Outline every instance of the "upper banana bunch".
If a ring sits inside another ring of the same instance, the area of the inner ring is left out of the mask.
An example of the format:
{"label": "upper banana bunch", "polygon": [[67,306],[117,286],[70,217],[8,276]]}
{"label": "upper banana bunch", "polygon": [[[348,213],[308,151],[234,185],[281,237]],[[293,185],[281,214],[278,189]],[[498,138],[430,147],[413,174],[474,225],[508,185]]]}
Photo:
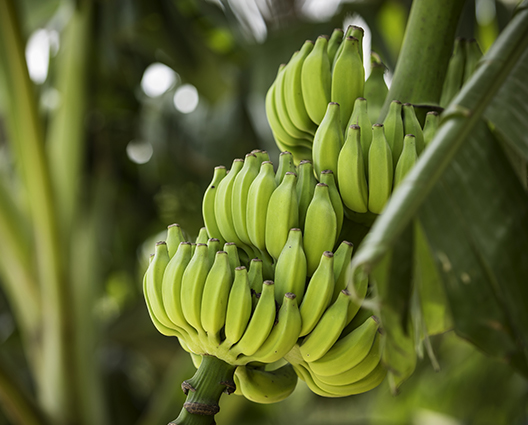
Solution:
{"label": "upper banana bunch", "polygon": [[310,158],[310,152],[316,130],[322,121],[329,101],[341,104],[341,122],[345,125],[352,112],[354,100],[364,95],[365,79],[362,57],[362,49],[363,29],[351,25],[345,33],[340,29],[335,29],[330,38],[323,36],[318,37],[315,43],[309,40],[304,43],[300,50],[294,53],[288,63],[280,66],[276,79],[268,91],[266,98],[266,111],[268,120],[279,149],[292,152],[297,162]]}
{"label": "upper banana bunch", "polygon": [[[307,362],[319,363],[336,362],[333,347],[346,346],[349,353],[355,352],[363,344],[372,345],[372,335],[366,336],[366,340],[346,336],[362,326],[361,317],[349,326],[360,307],[349,295],[346,289],[347,275],[353,248],[349,242],[342,242],[334,253],[325,250],[319,257],[311,278],[307,279],[307,258],[304,251],[302,232],[297,228],[291,228],[274,268],[274,281],[263,279],[263,261],[254,258],[244,267],[234,242],[226,242],[223,246],[217,238],[209,238],[204,227],[194,244],[187,242],[178,224],[168,227],[167,241],[158,243],[144,278],[144,294],[152,321],[162,334],[178,337],[183,348],[195,355],[213,355],[238,368],[235,374],[238,391],[249,399],[260,402],[275,402],[287,397],[295,387],[297,373],[304,379],[297,364],[267,371],[268,365],[283,359],[297,345]],[[355,381],[347,381],[347,385],[332,396],[353,394],[361,387],[365,391],[373,387],[348,385],[371,375],[371,362],[357,361],[356,373],[349,373]],[[366,294],[367,283],[355,288],[360,298]],[[332,372],[323,372],[323,376],[331,376]]]}

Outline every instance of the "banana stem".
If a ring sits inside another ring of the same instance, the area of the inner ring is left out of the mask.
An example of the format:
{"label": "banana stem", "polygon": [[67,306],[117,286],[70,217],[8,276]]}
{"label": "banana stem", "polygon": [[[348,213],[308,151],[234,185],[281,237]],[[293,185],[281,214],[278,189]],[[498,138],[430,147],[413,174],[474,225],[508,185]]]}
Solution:
{"label": "banana stem", "polygon": [[182,388],[187,397],[179,416],[168,425],[210,425],[214,424],[214,417],[220,409],[218,403],[222,393],[232,394],[235,390],[235,385],[233,379],[234,372],[236,367],[229,364],[213,356],[207,355],[203,355],[201,364],[193,377],[189,380],[182,382]]}

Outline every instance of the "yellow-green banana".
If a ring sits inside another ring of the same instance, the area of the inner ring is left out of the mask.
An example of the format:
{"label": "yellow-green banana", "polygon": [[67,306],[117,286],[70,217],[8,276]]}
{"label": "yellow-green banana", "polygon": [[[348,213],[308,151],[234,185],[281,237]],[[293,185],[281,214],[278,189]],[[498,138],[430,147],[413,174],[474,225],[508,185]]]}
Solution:
{"label": "yellow-green banana", "polygon": [[281,183],[287,171],[288,172],[296,172],[296,168],[294,164],[293,155],[288,151],[284,151],[279,154],[279,164],[277,170],[275,174],[275,180],[278,186]]}
{"label": "yellow-green banana", "polygon": [[315,327],[328,306],[331,302],[335,284],[334,275],[334,257],[333,253],[329,251],[325,251],[322,255],[318,266],[311,278],[307,287],[306,293],[300,306],[300,311],[302,322],[300,336],[304,336],[310,333]]}
{"label": "yellow-green banana", "polygon": [[223,250],[228,253],[228,259],[230,264],[231,270],[234,274],[234,270],[241,265],[240,260],[238,248],[234,242],[228,242],[224,244]]}
{"label": "yellow-green banana", "polygon": [[167,237],[166,242],[168,250],[169,256],[171,259],[178,249],[181,242],[186,241],[181,228],[180,225],[175,223],[176,224],[169,225],[167,229]]}
{"label": "yellow-green banana", "polygon": [[368,170],[368,154],[372,140],[372,124],[368,115],[367,104],[367,100],[361,97],[355,100],[353,112],[347,124],[347,130],[349,133],[351,125],[358,125],[360,128],[360,138],[365,168],[365,170]]}
{"label": "yellow-green banana", "polygon": [[266,404],[275,403],[284,400],[292,393],[296,386],[298,377],[290,363],[272,371],[268,371],[262,368],[256,368],[249,366],[240,366],[235,370],[234,379],[237,391],[249,400],[257,403]]}
{"label": "yellow-green banana", "polygon": [[225,339],[224,343],[229,347],[239,341],[247,327],[251,314],[252,306],[251,295],[247,271],[245,267],[242,266],[235,269],[233,283],[229,295],[225,324]]}
{"label": "yellow-green banana", "polygon": [[301,229],[304,229],[305,218],[307,209],[313,197],[317,181],[315,177],[312,162],[309,160],[302,160],[297,167],[298,173],[298,178],[296,186],[299,214],[299,222]]}
{"label": "yellow-green banana", "polygon": [[340,46],[343,41],[344,31],[340,28],[335,28],[332,33],[328,42],[327,48],[327,52],[329,59],[330,64],[334,64],[334,59],[338,50]]}
{"label": "yellow-green banana", "polygon": [[344,218],[344,212],[343,203],[337,187],[334,172],[331,170],[322,170],[320,177],[320,182],[328,185],[329,189],[329,193],[333,208],[336,215],[337,224],[336,237],[336,243],[338,239],[341,232],[342,227]]}
{"label": "yellow-green banana", "polygon": [[209,264],[213,264],[215,260],[216,254],[217,252],[222,250],[222,247],[218,238],[210,238],[207,242],[208,248],[208,252]]}
{"label": "yellow-green banana", "polygon": [[301,74],[302,94],[307,113],[313,122],[319,126],[324,117],[327,105],[330,101],[331,89],[331,66],[327,51],[328,40],[326,36],[319,36],[317,39],[313,48],[304,61]]}
{"label": "yellow-green banana", "polygon": [[314,168],[317,176],[320,176],[321,171],[329,169],[337,173],[337,160],[344,141],[343,136],[343,131],[341,127],[340,109],[340,105],[334,102],[329,102],[326,112],[314,136],[312,155]]}
{"label": "yellow-green banana", "polygon": [[340,106],[340,120],[343,132],[346,127],[353,110],[355,100],[363,95],[365,79],[363,64],[359,54],[358,40],[353,37],[347,37],[343,42],[343,47],[338,57],[336,57],[333,69],[331,88],[331,102],[337,102]]}
{"label": "yellow-green banana", "polygon": [[415,111],[413,105],[409,103],[405,103],[403,106],[403,114],[404,130],[405,134],[413,134],[416,139],[416,150],[418,155],[420,155],[425,147],[423,131],[421,126],[416,116]]}
{"label": "yellow-green banana", "polygon": [[300,353],[305,361],[311,363],[323,357],[332,347],[339,337],[346,324],[348,312],[348,307],[350,303],[350,293],[346,290],[342,290],[337,299],[324,313],[311,333],[306,336],[300,348]]}
{"label": "yellow-green banana", "polygon": [[297,228],[293,228],[289,231],[287,240],[277,260],[275,267],[275,298],[278,304],[282,301],[286,293],[293,293],[296,295],[298,304],[302,301],[305,289],[307,268],[307,260],[303,248],[303,239],[301,229]]}
{"label": "yellow-green banana", "polygon": [[341,198],[347,208],[358,213],[366,213],[368,210],[368,188],[360,137],[360,127],[357,125],[352,125],[348,131],[344,146],[341,150],[338,158],[337,179]]}
{"label": "yellow-green banana", "polygon": [[266,218],[269,202],[272,195],[277,187],[273,165],[270,161],[264,161],[261,165],[259,173],[250,186],[248,193],[246,214],[247,218],[246,220],[248,233],[249,238],[253,245],[262,251],[266,250],[265,232],[266,222]]}
{"label": "yellow-green banana", "polygon": [[324,251],[332,251],[335,243],[337,232],[337,221],[335,212],[330,197],[329,189],[327,185],[323,183],[317,183],[313,198],[307,210],[306,217],[303,244],[307,262],[307,273],[309,277],[313,274],[320,262],[321,256]]}
{"label": "yellow-green banana", "polygon": [[416,162],[417,160],[417,155],[415,143],[415,138],[413,134],[409,134],[405,136],[404,145],[402,153],[396,167],[394,174],[394,189],[396,188]]}
{"label": "yellow-green banana", "polygon": [[388,88],[384,80],[385,66],[382,62],[378,54],[374,52],[371,52],[371,72],[364,85],[364,96],[368,101],[368,113],[370,121],[374,123],[378,122],[380,112],[382,108],[388,93]]}
{"label": "yellow-green banana", "polygon": [[376,214],[380,214],[391,194],[393,181],[393,170],[392,153],[384,135],[382,124],[374,124],[372,131],[373,135],[372,142],[369,152],[368,183],[369,191],[368,206],[370,211]]}
{"label": "yellow-green banana", "polygon": [[298,209],[296,193],[296,183],[297,177],[295,173],[287,172],[282,182],[271,195],[267,208],[265,230],[265,242],[266,248],[270,255],[277,260],[287,239],[290,228],[298,227]]}
{"label": "yellow-green banana", "polygon": [[435,111],[431,111],[427,113],[425,122],[423,130],[424,140],[424,146],[428,146],[434,137],[439,124],[439,114]]}
{"label": "yellow-green banana", "polygon": [[347,288],[348,283],[346,278],[352,256],[354,245],[350,242],[345,240],[341,242],[334,254],[334,271],[335,281],[334,292],[332,298],[332,302],[335,302],[339,294],[342,290]]}
{"label": "yellow-green banana", "polygon": [[200,228],[200,229],[196,239],[195,243],[198,243],[207,244],[208,239],[209,239],[206,227],[205,227]]}
{"label": "yellow-green banana", "polygon": [[403,148],[404,128],[402,114],[402,104],[397,99],[391,102],[388,114],[383,123],[384,127],[384,133],[388,144],[392,152],[393,167],[395,168]]}
{"label": "yellow-green banana", "polygon": [[217,166],[214,170],[213,178],[205,192],[202,203],[202,212],[204,223],[208,232],[209,238],[217,238],[223,246],[225,241],[219,229],[215,212],[215,199],[219,184],[226,175],[226,168],[223,166]]}

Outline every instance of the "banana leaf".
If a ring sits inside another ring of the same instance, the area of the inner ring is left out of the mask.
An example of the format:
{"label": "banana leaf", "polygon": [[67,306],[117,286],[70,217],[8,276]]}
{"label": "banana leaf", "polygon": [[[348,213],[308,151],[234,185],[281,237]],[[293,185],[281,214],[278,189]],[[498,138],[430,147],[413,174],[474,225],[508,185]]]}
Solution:
{"label": "banana leaf", "polygon": [[[352,262],[352,289],[358,278],[367,274],[375,286],[374,295],[367,302],[380,316],[386,350],[383,360],[389,370],[389,382],[394,392],[412,372],[416,361],[409,348],[416,332],[438,333],[449,330],[451,323],[456,333],[490,355],[511,365],[516,370],[528,378],[528,225],[528,196],[526,190],[526,167],[510,160],[516,154],[525,160],[528,156],[528,121],[524,118],[528,109],[526,78],[528,67],[528,2],[524,1],[504,31],[480,63],[477,71],[443,113],[441,125],[432,143],[393,195],[385,210],[360,246]],[[411,303],[414,292],[419,299],[420,313]],[[413,276],[409,278],[409,270],[414,270]]]}

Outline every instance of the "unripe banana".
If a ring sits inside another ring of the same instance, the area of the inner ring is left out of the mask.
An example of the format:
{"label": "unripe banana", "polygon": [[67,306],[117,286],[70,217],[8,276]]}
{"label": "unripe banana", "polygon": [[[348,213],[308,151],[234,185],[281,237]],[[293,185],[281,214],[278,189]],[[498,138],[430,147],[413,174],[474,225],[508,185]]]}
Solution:
{"label": "unripe banana", "polygon": [[334,257],[333,253],[329,251],[324,251],[321,257],[319,265],[310,279],[305,296],[300,306],[300,311],[302,322],[300,336],[304,336],[310,333],[315,327],[328,306],[331,302],[335,284],[334,279]]}
{"label": "unripe banana", "polygon": [[343,329],[346,325],[348,311],[348,307],[350,303],[350,294],[347,290],[343,290],[339,295],[338,299],[328,308],[310,334],[304,340],[300,348],[300,352],[304,360],[310,363],[319,359],[327,353],[338,339]]}
{"label": "unripe banana", "polygon": [[[454,50],[449,62],[440,100],[440,106],[445,108],[451,101],[462,86],[464,80],[465,54],[465,40],[461,38],[456,38],[454,45]],[[405,130],[407,135],[410,131]]]}
{"label": "unripe banana", "polygon": [[323,119],[314,136],[312,155],[314,168],[317,176],[320,176],[321,171],[329,169],[337,173],[337,162],[339,153],[344,142],[343,135],[343,131],[341,127],[340,108],[339,104],[330,101]]}
{"label": "unripe banana", "polygon": [[374,123],[378,122],[378,118],[385,101],[385,99],[388,93],[388,88],[384,80],[385,66],[381,61],[379,55],[372,51],[371,56],[371,73],[367,79],[364,86],[364,96],[368,101],[368,113],[370,121]]}
{"label": "unripe banana", "polygon": [[310,368],[315,374],[323,376],[331,376],[339,374],[358,365],[368,354],[378,333],[379,323],[372,317],[365,321],[360,326],[344,337],[338,340],[326,354],[316,361],[310,363]]}
{"label": "unripe banana", "polygon": [[308,160],[304,160],[299,163],[298,170],[298,178],[296,187],[296,191],[298,203],[299,215],[299,222],[302,230],[304,228],[305,218],[307,209],[313,197],[317,181],[315,177],[312,162]]}
{"label": "unripe banana", "polygon": [[256,368],[248,366],[240,366],[235,370],[234,379],[237,391],[249,400],[257,403],[266,404],[280,402],[289,396],[295,388],[297,383],[297,375],[290,364],[285,365],[272,371],[267,371],[261,368]]}
{"label": "unripe banana", "polygon": [[372,140],[372,125],[368,116],[367,105],[367,100],[363,98],[358,98],[355,100],[353,112],[348,122],[347,131],[350,131],[350,126],[357,125],[360,127],[360,138],[364,162],[366,173],[368,169],[368,154]]}
{"label": "unripe banana", "polygon": [[[331,62],[332,66],[332,70],[335,65],[336,59],[338,58],[342,51],[344,47],[344,45],[343,41],[348,37],[352,37],[354,29],[358,27],[351,25],[349,25],[346,30],[344,34],[336,52],[334,56],[334,60]],[[359,40],[359,39],[360,38],[356,37],[355,38]]]}
{"label": "unripe banana", "polygon": [[255,154],[248,154],[245,158],[243,167],[234,180],[232,192],[232,203],[231,207],[232,213],[232,219],[235,231],[239,239],[248,246],[252,245],[247,230],[247,202],[249,190],[251,184],[258,174],[260,169],[260,165]]}
{"label": "unripe banana", "polygon": [[393,175],[393,170],[392,153],[384,135],[382,123],[373,125],[373,138],[369,153],[369,169],[368,173],[369,177],[369,191],[368,206],[370,211],[376,214],[380,214],[390,196],[392,191]]}
{"label": "unripe banana", "polygon": [[207,244],[208,239],[209,239],[206,227],[205,227],[200,228],[200,229],[196,239],[195,243]]}
{"label": "unripe banana", "polygon": [[217,346],[220,342],[220,330],[224,327],[226,319],[227,304],[232,282],[232,273],[228,258],[228,254],[224,251],[217,251],[215,260],[207,276],[203,291],[201,306],[201,323],[211,342]]}
{"label": "unripe banana", "polygon": [[431,111],[427,113],[425,122],[423,130],[424,140],[424,146],[428,146],[434,137],[439,124],[439,114],[435,111]]}
{"label": "unripe banana", "polygon": [[[237,158],[233,161],[232,166],[228,174],[219,183],[216,193],[214,205],[214,210],[217,224],[223,239],[227,242],[234,242],[241,246],[242,244],[236,233],[233,222],[232,209],[232,199],[233,187],[236,176],[241,170],[244,164],[242,159]],[[216,237],[216,235],[209,235],[212,237]]]}
{"label": "unripe banana", "polygon": [[363,47],[364,29],[358,26],[352,25],[351,27],[351,31],[349,36],[356,38],[358,41],[358,47],[359,55],[362,61],[363,61]]}
{"label": "unripe banana", "polygon": [[303,245],[307,261],[307,272],[308,276],[312,275],[319,264],[323,251],[332,251],[335,243],[337,232],[337,221],[335,212],[332,205],[328,186],[323,183],[317,183],[313,199],[309,206],[306,214],[306,218]]}
{"label": "unripe banana", "polygon": [[329,189],[329,193],[333,208],[336,215],[337,224],[336,237],[336,243],[338,239],[341,232],[342,227],[344,218],[344,212],[343,203],[336,184],[335,177],[334,173],[330,170],[322,170],[320,177],[320,182],[328,185]]}
{"label": "unripe banana", "polygon": [[242,355],[247,356],[252,356],[261,346],[268,337],[274,325],[276,317],[276,307],[274,291],[274,282],[268,280],[264,282],[259,290],[260,296],[254,312],[246,329],[242,337],[237,344],[232,347],[230,351],[236,356]]}
{"label": "unripe banana", "polygon": [[287,240],[277,260],[275,268],[275,298],[278,304],[282,301],[286,293],[295,293],[299,304],[302,300],[304,294],[306,282],[307,264],[307,260],[303,248],[302,231],[298,228],[292,228],[289,232]]}
{"label": "unripe banana", "polygon": [[468,39],[465,45],[465,58],[464,75],[463,82],[465,83],[473,74],[476,69],[477,69],[478,63],[482,57],[482,51],[481,51],[477,41],[473,38],[472,39]]}
{"label": "unripe banana", "polygon": [[213,264],[215,260],[216,254],[217,252],[222,250],[222,247],[218,238],[212,238],[207,241],[208,248],[208,252],[209,264]]}
{"label": "unripe banana", "polygon": [[238,248],[234,242],[228,242],[224,244],[223,251],[227,252],[231,270],[233,273],[236,268],[241,266]]}
{"label": "unripe banana", "polygon": [[403,106],[403,114],[404,130],[405,134],[413,134],[416,139],[416,150],[418,155],[420,155],[425,147],[423,131],[421,126],[416,116],[414,108],[411,103],[405,103]]}
{"label": "unripe banana", "polygon": [[248,192],[247,208],[246,213],[247,217],[246,221],[247,225],[248,235],[253,245],[262,251],[266,250],[265,232],[266,222],[266,216],[270,199],[272,195],[277,187],[273,165],[270,161],[266,161],[261,164],[259,173],[251,185]]}
{"label": "unripe banana", "polygon": [[190,242],[181,242],[179,247],[175,254],[166,267],[163,278],[162,289],[162,298],[165,311],[170,321],[182,329],[191,336],[196,336],[196,332],[188,323],[184,317],[181,300],[181,294],[182,280],[184,272],[191,259],[192,253]]}
{"label": "unripe banana", "polygon": [[297,177],[295,173],[287,172],[282,182],[271,195],[266,214],[265,237],[265,246],[270,255],[277,260],[287,239],[290,228],[298,227],[298,208],[296,194],[296,183]]}
{"label": "unripe banana", "polygon": [[278,187],[282,181],[287,171],[288,172],[297,172],[294,163],[293,156],[289,151],[284,151],[279,154],[279,164],[277,170],[275,174],[275,180]]}
{"label": "unripe banana", "polygon": [[405,136],[404,143],[404,147],[394,173],[394,189],[398,186],[410,169],[413,167],[417,160],[417,156],[415,142],[415,137],[409,134]]}
{"label": "unripe banana", "polygon": [[[309,140],[311,140],[313,133],[306,132],[296,126],[292,120],[286,101],[286,98],[290,96],[289,88],[286,84],[285,79],[287,74],[292,72],[289,66],[293,64],[295,65],[297,61],[297,56],[300,56],[300,52],[296,51],[282,72],[278,74],[275,82],[276,86],[274,93],[275,99],[274,99],[276,111],[283,127],[289,135],[298,140],[305,139],[304,145],[309,147]],[[306,57],[310,52],[303,52]],[[298,84],[302,84],[300,80]]]}
{"label": "unripe banana", "polygon": [[304,61],[301,74],[302,94],[307,113],[311,119],[315,124],[319,125],[323,119],[327,106],[330,101],[331,89],[331,66],[327,51],[328,39],[324,36],[319,36],[316,41],[314,47]]}
{"label": "unripe banana", "polygon": [[402,105],[400,101],[395,100],[391,102],[388,114],[383,123],[385,136],[388,144],[392,151],[393,167],[395,168],[403,148],[404,128],[402,114]]}
{"label": "unripe banana", "polygon": [[255,361],[265,363],[272,363],[277,361],[284,357],[292,348],[299,337],[301,326],[301,319],[295,294],[286,293],[278,315],[278,321],[274,326],[269,336],[253,356],[249,357],[247,361]]}
{"label": "unripe banana", "polygon": [[259,294],[262,289],[263,279],[263,263],[261,259],[255,258],[250,261],[248,273],[248,278],[250,289],[252,293]]}
{"label": "unripe banana", "polygon": [[226,175],[226,168],[223,166],[219,166],[214,169],[213,179],[204,193],[202,204],[202,212],[204,223],[207,229],[209,238],[218,238],[221,244],[225,243],[224,239],[218,227],[217,220],[215,213],[215,199],[219,184]]}
{"label": "unripe banana", "polygon": [[337,102],[340,106],[340,121],[342,126],[341,130],[344,131],[353,110],[355,99],[363,96],[365,78],[363,64],[359,54],[358,40],[353,37],[348,37],[344,40],[342,50],[335,61],[332,75],[331,94],[331,102]]}
{"label": "unripe banana", "polygon": [[208,254],[208,248],[206,244],[196,244],[195,251],[183,274],[181,288],[181,298],[182,310],[186,321],[201,334],[205,334],[204,333],[201,323],[201,308],[204,285],[210,268]]}
{"label": "unripe banana", "polygon": [[366,213],[368,210],[368,191],[366,175],[362,150],[360,139],[360,127],[357,125],[352,125],[347,134],[347,138],[338,158],[338,163],[337,176],[340,195],[347,208],[358,213]]}
{"label": "unripe banana", "polygon": [[344,37],[344,31],[340,28],[335,28],[332,33],[328,42],[327,48],[327,52],[329,59],[330,64],[333,64],[335,58],[337,53],[338,49],[343,41]]}
{"label": "unripe banana", "polygon": [[347,288],[347,271],[349,267],[352,256],[354,245],[350,242],[346,241],[342,241],[338,248],[334,254],[334,271],[335,281],[334,292],[332,298],[332,302],[335,302],[339,294],[342,290]]}
{"label": "unripe banana", "polygon": [[316,125],[310,118],[307,112],[303,98],[302,87],[302,67],[307,56],[313,49],[314,43],[308,39],[303,45],[298,54],[292,58],[285,69],[284,84],[284,96],[287,110],[294,125],[298,128],[305,132],[313,135],[316,129]]}
{"label": "unripe banana", "polygon": [[245,267],[242,266],[235,269],[234,278],[229,295],[225,325],[225,333],[226,339],[225,344],[231,346],[240,340],[248,324],[251,314],[252,306],[251,295],[247,271]]}
{"label": "unripe banana", "polygon": [[252,154],[256,155],[258,160],[259,168],[259,170],[262,163],[263,162],[268,161],[270,160],[269,155],[266,151],[256,149],[251,151]]}
{"label": "unripe banana", "polygon": [[183,232],[179,224],[173,224],[168,226],[166,243],[168,249],[169,257],[172,258],[178,249],[181,242],[185,242],[185,238]]}

